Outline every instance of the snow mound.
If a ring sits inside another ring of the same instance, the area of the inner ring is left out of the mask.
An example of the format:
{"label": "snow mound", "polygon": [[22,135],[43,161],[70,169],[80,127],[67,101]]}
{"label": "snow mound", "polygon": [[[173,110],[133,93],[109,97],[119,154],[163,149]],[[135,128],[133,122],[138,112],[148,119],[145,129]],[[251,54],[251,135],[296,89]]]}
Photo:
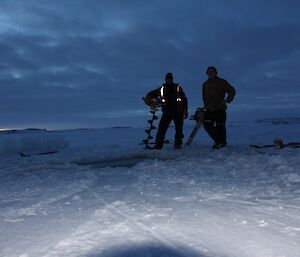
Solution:
{"label": "snow mound", "polygon": [[49,134],[41,135],[27,135],[22,134],[17,136],[7,135],[1,135],[0,142],[0,154],[4,155],[7,154],[24,153],[28,154],[35,153],[43,153],[48,152],[57,151],[64,148],[68,146],[68,142],[66,142],[63,135],[47,135]]}

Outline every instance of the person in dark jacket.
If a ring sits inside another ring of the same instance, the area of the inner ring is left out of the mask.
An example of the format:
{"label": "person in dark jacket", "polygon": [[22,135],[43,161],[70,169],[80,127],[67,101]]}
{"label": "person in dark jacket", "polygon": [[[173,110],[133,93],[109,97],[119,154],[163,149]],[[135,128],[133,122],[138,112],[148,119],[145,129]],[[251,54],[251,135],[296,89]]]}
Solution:
{"label": "person in dark jacket", "polygon": [[175,148],[179,148],[182,146],[183,132],[183,127],[184,121],[188,116],[188,106],[187,99],[183,90],[181,86],[173,82],[173,77],[172,73],[167,73],[165,77],[165,82],[162,86],[148,93],[146,97],[146,102],[150,105],[158,100],[162,105],[162,116],[159,124],[158,131],[156,136],[155,149],[162,149],[166,133],[169,126],[172,120],[174,121],[175,125],[176,132],[175,137]]}
{"label": "person in dark jacket", "polygon": [[209,76],[208,80],[204,82],[202,87],[203,93],[203,98],[205,111],[204,120],[204,127],[208,134],[214,142],[213,149],[219,149],[227,145],[226,126],[225,127],[227,117],[226,112],[228,102],[229,103],[234,99],[235,95],[235,91],[234,87],[230,85],[227,81],[217,76],[217,69],[212,66],[207,68],[206,74]]}

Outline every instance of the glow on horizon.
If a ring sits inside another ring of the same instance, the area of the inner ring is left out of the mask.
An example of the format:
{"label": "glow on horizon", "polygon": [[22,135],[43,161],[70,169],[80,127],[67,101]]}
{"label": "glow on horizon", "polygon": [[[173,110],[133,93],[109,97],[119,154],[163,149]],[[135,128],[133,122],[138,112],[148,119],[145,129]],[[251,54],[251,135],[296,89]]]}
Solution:
{"label": "glow on horizon", "polygon": [[6,131],[15,130],[13,128],[0,128],[0,132]]}

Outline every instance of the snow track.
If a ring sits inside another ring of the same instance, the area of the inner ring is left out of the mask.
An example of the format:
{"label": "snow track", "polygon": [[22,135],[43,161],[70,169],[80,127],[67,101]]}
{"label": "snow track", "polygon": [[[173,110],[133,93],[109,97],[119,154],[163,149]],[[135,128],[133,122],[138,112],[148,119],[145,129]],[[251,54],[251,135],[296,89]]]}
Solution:
{"label": "snow track", "polygon": [[[154,247],[162,246],[169,251],[171,251],[182,257],[193,256],[201,256],[195,253],[191,254],[192,250],[188,250],[183,246],[174,242],[168,238],[159,234],[141,221],[135,218],[137,214],[131,210],[122,202],[116,202],[111,204],[106,204],[104,208],[97,210],[87,222],[79,226],[75,232],[70,237],[65,240],[63,240],[52,250],[52,254],[44,255],[48,257],[57,256],[74,256],[74,252],[78,256],[82,256],[90,252],[93,255],[105,256],[110,254],[107,249],[113,252],[116,252],[118,248],[140,247],[143,245],[151,245]],[[96,231],[91,231],[91,227],[97,227],[100,229]],[[117,235],[113,234],[113,241],[111,233],[115,231]],[[100,246],[105,246],[102,250]]]}
{"label": "snow track", "polygon": [[286,149],[279,151],[268,149],[263,152],[258,152],[243,145],[231,146],[215,152],[203,144],[180,150],[146,151],[135,148],[115,148],[110,151],[88,146],[81,149],[73,149],[51,156],[34,156],[26,158],[8,156],[0,161],[0,256],[11,257],[137,257],[143,256],[156,257],[166,256],[183,257],[300,257],[300,153],[299,149]]}

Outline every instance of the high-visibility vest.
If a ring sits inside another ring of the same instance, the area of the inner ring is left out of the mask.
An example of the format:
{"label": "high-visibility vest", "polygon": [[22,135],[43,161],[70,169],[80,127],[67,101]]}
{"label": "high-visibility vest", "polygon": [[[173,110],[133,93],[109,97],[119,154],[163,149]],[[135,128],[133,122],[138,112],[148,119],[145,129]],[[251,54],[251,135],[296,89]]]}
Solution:
{"label": "high-visibility vest", "polygon": [[[165,86],[162,86],[160,90],[160,94],[162,103],[165,103],[166,101],[164,93]],[[181,102],[183,101],[182,98],[181,99],[179,92],[180,94],[180,87],[178,84],[176,87],[177,96],[176,100],[177,102]]]}

